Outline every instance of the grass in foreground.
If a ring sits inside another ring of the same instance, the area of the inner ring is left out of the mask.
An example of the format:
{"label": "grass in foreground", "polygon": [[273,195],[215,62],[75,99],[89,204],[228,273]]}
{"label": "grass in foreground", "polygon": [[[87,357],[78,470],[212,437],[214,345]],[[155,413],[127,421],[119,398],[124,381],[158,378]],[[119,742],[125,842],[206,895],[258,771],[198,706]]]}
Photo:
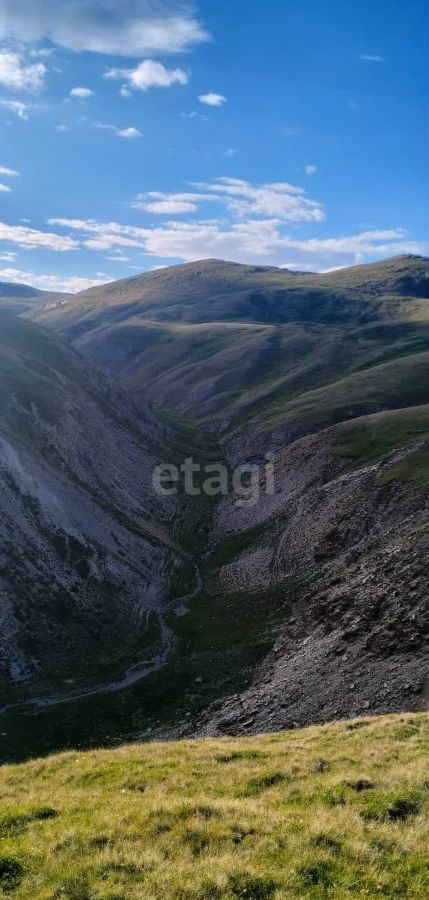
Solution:
{"label": "grass in foreground", "polygon": [[358,897],[421,898],[429,895],[429,866],[426,858],[425,815],[428,781],[427,758],[427,721],[423,714],[405,714],[335,723],[297,731],[252,737],[131,745],[108,751],[72,752],[0,769],[0,894],[20,900],[218,900],[282,900],[286,898]]}

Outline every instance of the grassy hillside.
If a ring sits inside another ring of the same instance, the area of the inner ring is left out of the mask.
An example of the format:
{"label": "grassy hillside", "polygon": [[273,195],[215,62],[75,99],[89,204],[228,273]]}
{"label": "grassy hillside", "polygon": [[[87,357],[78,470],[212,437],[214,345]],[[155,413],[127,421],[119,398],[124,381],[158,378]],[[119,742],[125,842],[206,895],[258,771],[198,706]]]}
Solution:
{"label": "grassy hillside", "polygon": [[333,381],[319,388],[301,392],[290,400],[283,396],[275,400],[270,412],[265,407],[264,424],[266,428],[273,428],[284,423],[327,425],[361,415],[366,412],[376,412],[384,406],[393,408],[426,403],[428,397],[427,382],[429,354],[420,353],[393,360],[378,366],[372,366]]}
{"label": "grassy hillside", "polygon": [[[403,257],[322,275],[304,275],[270,267],[246,266],[214,260],[172,267],[92,289],[41,313],[42,321],[64,334],[84,353],[116,378],[136,399],[150,401],[157,407],[179,411],[204,424],[216,420],[220,428],[232,430],[248,422],[251,431],[290,426],[319,427],[386,407],[420,404],[426,396],[412,357],[423,352],[427,345],[428,293],[428,260],[416,257]],[[401,367],[396,374],[385,366]],[[414,362],[422,370],[421,357]]]}
{"label": "grassy hillside", "polygon": [[298,900],[302,898],[423,898],[429,894],[429,870],[426,856],[428,731],[426,716],[407,714],[345,721],[324,726],[248,738],[230,738],[125,746],[109,751],[71,752],[0,769],[0,894],[19,900],[236,900]]}
{"label": "grassy hillside", "polygon": [[429,404],[417,407],[388,411],[360,418],[340,425],[335,428],[335,452],[340,456],[350,459],[351,467],[357,467],[376,460],[385,454],[397,448],[429,437]]}
{"label": "grassy hillside", "polygon": [[428,262],[425,258],[409,256],[395,258],[325,274],[301,274],[273,267],[243,265],[213,259],[169,267],[93,288],[75,295],[66,305],[45,312],[44,317],[57,327],[66,330],[74,338],[106,323],[114,324],[136,316],[146,319],[192,323],[216,321],[242,321],[266,323],[283,323],[293,321],[326,323],[333,320],[358,323],[380,317],[380,310],[389,310],[397,318],[403,318],[401,297],[408,297],[407,304],[416,311],[423,306],[415,299],[428,297]]}

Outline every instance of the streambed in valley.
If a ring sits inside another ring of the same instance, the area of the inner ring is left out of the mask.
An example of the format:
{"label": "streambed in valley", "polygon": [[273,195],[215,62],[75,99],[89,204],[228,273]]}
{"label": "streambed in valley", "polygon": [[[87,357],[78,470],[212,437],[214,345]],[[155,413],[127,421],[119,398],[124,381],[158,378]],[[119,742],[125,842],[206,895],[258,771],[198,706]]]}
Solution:
{"label": "streambed in valley", "polygon": [[153,659],[130,669],[118,679],[92,687],[80,692],[72,692],[66,695],[36,697],[3,706],[0,710],[0,716],[9,711],[16,711],[26,708],[40,709],[58,706],[102,694],[115,693],[126,689],[152,674],[157,672],[165,665],[173,650],[176,642],[175,635],[166,622],[166,614],[171,610],[176,611],[181,616],[186,608],[186,604],[195,599],[201,592],[203,584],[200,568],[195,564],[195,587],[187,594],[171,599],[160,613],[159,617],[161,633],[161,648]]}

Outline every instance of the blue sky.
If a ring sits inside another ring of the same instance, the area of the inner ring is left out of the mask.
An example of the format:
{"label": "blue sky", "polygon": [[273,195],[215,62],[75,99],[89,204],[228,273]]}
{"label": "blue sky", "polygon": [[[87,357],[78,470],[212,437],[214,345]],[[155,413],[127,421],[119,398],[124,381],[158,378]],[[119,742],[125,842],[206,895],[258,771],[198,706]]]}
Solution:
{"label": "blue sky", "polygon": [[169,264],[209,257],[319,271],[404,253],[427,253],[427,186],[425,122],[425,24],[423,0],[255,0],[202,0],[196,5],[173,0],[0,0],[0,280],[22,281],[53,290],[73,290]]}

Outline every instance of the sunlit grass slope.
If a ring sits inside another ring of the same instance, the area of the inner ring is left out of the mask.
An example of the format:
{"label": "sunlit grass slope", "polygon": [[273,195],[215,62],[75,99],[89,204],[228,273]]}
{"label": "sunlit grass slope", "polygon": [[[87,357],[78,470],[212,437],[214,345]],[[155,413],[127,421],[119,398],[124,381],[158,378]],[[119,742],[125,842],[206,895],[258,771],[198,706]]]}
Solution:
{"label": "sunlit grass slope", "polygon": [[258,900],[292,898],[421,898],[429,896],[425,808],[427,801],[427,720],[423,714],[406,714],[341,722],[289,732],[250,737],[131,745],[108,751],[71,752],[0,769],[0,894],[21,900],[188,900]]}

